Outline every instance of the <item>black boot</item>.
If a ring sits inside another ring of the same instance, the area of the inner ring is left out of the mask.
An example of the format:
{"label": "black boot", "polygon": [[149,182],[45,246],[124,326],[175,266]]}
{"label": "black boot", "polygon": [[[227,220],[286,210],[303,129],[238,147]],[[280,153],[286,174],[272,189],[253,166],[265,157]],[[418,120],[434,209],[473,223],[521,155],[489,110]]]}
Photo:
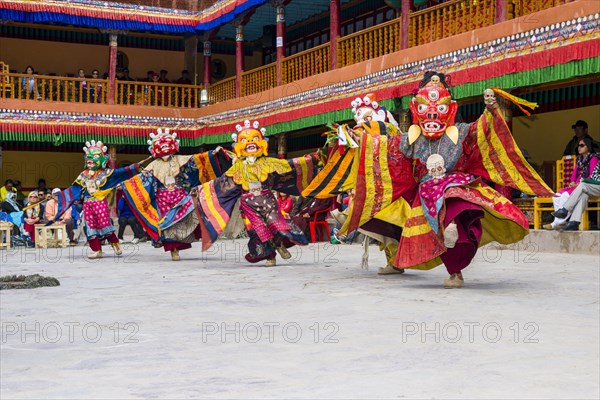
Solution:
{"label": "black boot", "polygon": [[566,208],[563,208],[551,213],[554,217],[561,219],[563,219],[567,217],[568,215],[568,210],[564,209]]}
{"label": "black boot", "polygon": [[578,231],[579,229],[580,222],[576,221],[569,221],[565,228],[563,229],[566,231]]}

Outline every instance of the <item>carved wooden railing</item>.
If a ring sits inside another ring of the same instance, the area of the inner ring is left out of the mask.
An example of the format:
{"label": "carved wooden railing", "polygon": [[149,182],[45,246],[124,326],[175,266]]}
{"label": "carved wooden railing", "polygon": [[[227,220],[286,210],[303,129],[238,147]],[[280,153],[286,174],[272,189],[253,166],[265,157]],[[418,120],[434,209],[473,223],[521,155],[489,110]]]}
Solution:
{"label": "carved wooden railing", "polygon": [[0,77],[0,97],[4,98],[19,99],[27,99],[53,101],[75,102],[82,103],[93,103],[108,104],[108,80],[96,79],[60,77],[39,75],[23,74],[2,73]]}
{"label": "carved wooden railing", "polygon": [[495,22],[496,0],[450,0],[448,2],[416,12],[410,14],[409,21],[409,47],[421,45],[486,26],[492,26]]}
{"label": "carved wooden railing", "polygon": [[236,97],[235,88],[235,83],[236,77],[234,76],[229,78],[225,79],[210,86],[208,93],[209,103],[213,104],[214,103],[220,102],[232,99]]}
{"label": "carved wooden railing", "polygon": [[337,43],[338,49],[338,67],[349,65],[395,52],[400,50],[401,34],[401,19],[398,18],[376,26],[339,38]]}
{"label": "carved wooden railing", "polygon": [[329,71],[330,45],[327,43],[296,54],[283,59],[282,64],[282,79],[283,83],[288,83]]}
{"label": "carved wooden railing", "polygon": [[195,85],[168,84],[149,82],[123,81],[117,80],[115,90],[115,104],[126,105],[143,105],[165,107],[194,108],[199,106],[199,104],[202,86]]}
{"label": "carved wooden railing", "polygon": [[571,2],[575,1],[577,0],[538,0],[534,1],[528,0],[507,0],[507,19],[517,18],[522,16],[528,14]]}
{"label": "carved wooden railing", "polygon": [[258,93],[277,86],[276,77],[276,63],[272,63],[253,70],[242,73],[242,96]]}

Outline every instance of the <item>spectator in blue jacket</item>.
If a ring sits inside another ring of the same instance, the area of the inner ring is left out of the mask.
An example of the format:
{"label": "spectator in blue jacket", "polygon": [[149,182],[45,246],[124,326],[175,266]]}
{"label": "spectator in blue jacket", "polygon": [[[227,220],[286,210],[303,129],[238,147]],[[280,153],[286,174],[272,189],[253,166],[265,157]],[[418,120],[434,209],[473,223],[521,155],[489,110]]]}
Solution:
{"label": "spectator in blue jacket", "polygon": [[124,197],[121,197],[118,203],[119,219],[118,217],[119,230],[117,235],[119,240],[123,241],[123,234],[126,227],[128,224],[130,226],[134,234],[134,238],[131,242],[132,244],[136,244],[139,242],[143,235],[142,227],[141,226],[135,217]]}

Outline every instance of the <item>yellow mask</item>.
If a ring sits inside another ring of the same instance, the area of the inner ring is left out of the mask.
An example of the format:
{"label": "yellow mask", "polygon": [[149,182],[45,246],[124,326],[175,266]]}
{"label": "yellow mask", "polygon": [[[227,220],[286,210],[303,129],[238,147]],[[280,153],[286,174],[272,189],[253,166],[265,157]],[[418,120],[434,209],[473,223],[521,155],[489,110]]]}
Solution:
{"label": "yellow mask", "polygon": [[258,123],[254,122],[254,127],[250,127],[249,121],[245,121],[245,126],[243,127],[239,125],[237,127],[238,133],[234,137],[235,143],[233,148],[234,152],[238,158],[268,156],[268,142],[264,138],[262,130],[258,130]]}

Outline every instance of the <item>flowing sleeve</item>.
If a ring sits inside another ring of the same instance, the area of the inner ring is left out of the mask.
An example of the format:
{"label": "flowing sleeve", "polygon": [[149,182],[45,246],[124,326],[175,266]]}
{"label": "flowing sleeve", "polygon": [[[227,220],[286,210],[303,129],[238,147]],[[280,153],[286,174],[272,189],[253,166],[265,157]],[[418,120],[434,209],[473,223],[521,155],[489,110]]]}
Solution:
{"label": "flowing sleeve", "polygon": [[121,183],[126,180],[131,178],[137,174],[139,169],[139,163],[135,163],[128,166],[116,169],[107,177],[106,181],[100,189],[104,190],[113,188]]}
{"label": "flowing sleeve", "polygon": [[286,161],[291,169],[289,172],[279,173],[275,172],[272,190],[280,191],[289,195],[297,196],[301,194],[304,189],[307,188],[313,179],[317,175],[318,159],[316,152],[300,157],[289,159]]}
{"label": "flowing sleeve", "polygon": [[57,202],[58,206],[57,208],[57,212],[53,220],[48,222],[49,225],[59,219],[66,210],[70,209],[74,202],[82,197],[83,191],[83,187],[79,183],[75,183],[68,188],[62,191],[58,195]]}
{"label": "flowing sleeve", "polygon": [[156,179],[149,173],[141,173],[123,182],[123,197],[129,205],[132,212],[140,223],[147,234],[154,240],[158,240],[160,234],[159,225],[160,219],[156,203],[155,188],[155,183]]}
{"label": "flowing sleeve", "polygon": [[470,125],[468,137],[463,143],[464,153],[468,155],[464,171],[493,182],[519,190],[529,195],[550,196],[554,193],[525,159],[521,151],[517,145],[499,109],[486,108],[481,117],[474,123]]}
{"label": "flowing sleeve", "polygon": [[190,179],[194,179],[190,186],[194,187],[206,183],[219,177],[232,166],[232,155],[223,149],[217,150],[219,151],[212,150],[194,155],[189,163],[194,165],[197,170],[197,176],[190,176]]}
{"label": "flowing sleeve", "polygon": [[241,187],[234,182],[228,175],[223,175],[218,178],[210,181],[201,185],[198,190],[197,203],[197,208],[200,214],[199,223],[202,235],[202,251],[208,250],[224,230],[230,219],[236,203],[242,194]]}

